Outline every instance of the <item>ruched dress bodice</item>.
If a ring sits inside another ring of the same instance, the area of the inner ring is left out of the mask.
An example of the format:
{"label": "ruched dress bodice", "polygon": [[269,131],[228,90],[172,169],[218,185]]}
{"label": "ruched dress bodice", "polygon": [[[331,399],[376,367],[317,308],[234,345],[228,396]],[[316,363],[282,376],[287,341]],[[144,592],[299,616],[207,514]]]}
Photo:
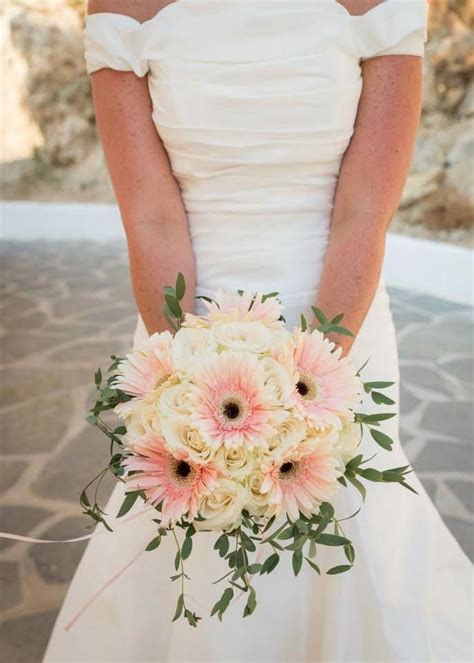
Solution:
{"label": "ruched dress bodice", "polygon": [[189,221],[196,261],[198,286],[201,294],[211,294],[217,287],[279,291],[286,305],[301,310],[315,297],[327,243],[335,189],[342,158],[352,136],[362,86],[361,63],[365,58],[391,54],[422,55],[426,36],[426,0],[387,0],[362,16],[352,16],[335,0],[280,1],[264,0],[180,0],[164,7],[155,17],[142,24],[126,15],[103,13],[88,16],[85,33],[85,52],[89,73],[104,67],[133,71],[139,76],[148,73],[154,122],[170,158],[172,170],[180,186]]}

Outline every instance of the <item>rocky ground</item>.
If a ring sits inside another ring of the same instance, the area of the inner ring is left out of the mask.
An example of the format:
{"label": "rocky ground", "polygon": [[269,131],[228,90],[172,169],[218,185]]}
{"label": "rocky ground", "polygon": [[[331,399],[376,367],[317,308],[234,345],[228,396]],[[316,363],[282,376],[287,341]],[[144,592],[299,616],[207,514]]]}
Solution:
{"label": "rocky ground", "polygon": [[[93,395],[92,383],[93,371],[114,351],[120,354],[129,346],[135,321],[124,247],[118,244],[56,243],[4,244],[1,259],[1,293],[2,325],[0,398],[2,423],[0,489],[1,498],[0,529],[37,537],[66,538],[85,534],[87,522],[80,512],[78,496],[86,481],[102,467],[107,456],[102,438],[84,420]],[[401,422],[402,444],[444,521],[468,555],[474,558],[472,533],[473,507],[472,440],[473,350],[472,309],[412,292],[391,291],[391,298],[398,334],[402,371]],[[1,660],[10,663],[39,663],[58,610],[85,545],[39,545],[0,541],[0,572]],[[104,497],[111,486],[111,482],[104,487]]]}
{"label": "rocky ground", "polygon": [[[4,0],[0,17],[0,40],[2,44],[3,74],[8,81],[2,101],[3,122],[0,173],[2,195],[5,199],[64,201],[113,202],[113,195],[96,134],[89,80],[86,74],[81,33],[85,6],[84,0]],[[431,0],[430,39],[426,50],[424,104],[422,121],[412,166],[400,209],[391,229],[396,232],[473,246],[474,192],[473,165],[474,151],[474,4],[469,0]]]}

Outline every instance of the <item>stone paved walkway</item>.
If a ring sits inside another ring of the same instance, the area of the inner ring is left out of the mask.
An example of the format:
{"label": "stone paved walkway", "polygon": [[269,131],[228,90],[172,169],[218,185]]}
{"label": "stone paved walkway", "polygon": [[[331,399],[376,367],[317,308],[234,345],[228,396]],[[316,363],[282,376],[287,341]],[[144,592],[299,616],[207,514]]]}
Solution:
{"label": "stone paved walkway", "polygon": [[[129,346],[135,318],[128,278],[126,253],[121,245],[22,243],[3,246],[1,292],[2,319],[0,404],[2,417],[0,490],[2,497],[0,528],[32,536],[63,538],[85,534],[87,521],[80,513],[77,494],[106,458],[103,440],[83,420],[93,393],[91,386],[93,372],[114,351],[120,354]],[[473,344],[472,310],[449,302],[402,291],[391,291],[392,304],[399,337],[402,373],[402,440],[411,461],[451,531],[469,555],[474,556],[472,541],[473,505],[472,458],[473,424],[472,420]],[[0,561],[2,636],[1,657],[5,663],[33,663],[41,660],[56,613],[85,546],[81,545],[28,545],[0,540]]]}

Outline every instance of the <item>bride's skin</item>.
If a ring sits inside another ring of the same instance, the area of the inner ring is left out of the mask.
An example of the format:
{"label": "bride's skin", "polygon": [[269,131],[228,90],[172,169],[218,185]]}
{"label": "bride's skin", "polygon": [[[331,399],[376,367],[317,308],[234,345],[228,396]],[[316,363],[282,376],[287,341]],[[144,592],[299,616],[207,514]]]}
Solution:
{"label": "bride's skin", "polygon": [[[372,58],[362,63],[363,87],[353,136],[343,158],[334,201],[330,236],[316,303],[329,317],[344,312],[344,325],[357,334],[372,302],[380,276],[387,229],[398,206],[409,168],[421,110],[422,74],[422,59],[415,56],[393,55]],[[184,271],[188,285],[184,308],[193,311],[195,288],[195,266],[185,209],[165,151],[151,118],[151,101],[145,77],[139,80],[133,73],[102,69],[91,75],[98,128],[108,167],[127,235],[132,282],[137,305],[149,333],[167,328],[167,324],[161,312],[163,285],[173,283],[178,270]],[[170,2],[160,0],[89,0],[89,13],[112,12],[130,15],[140,21],[148,20]],[[378,0],[340,0],[351,14],[362,14],[379,4]],[[352,338],[338,335],[337,340],[347,354],[353,342]]]}

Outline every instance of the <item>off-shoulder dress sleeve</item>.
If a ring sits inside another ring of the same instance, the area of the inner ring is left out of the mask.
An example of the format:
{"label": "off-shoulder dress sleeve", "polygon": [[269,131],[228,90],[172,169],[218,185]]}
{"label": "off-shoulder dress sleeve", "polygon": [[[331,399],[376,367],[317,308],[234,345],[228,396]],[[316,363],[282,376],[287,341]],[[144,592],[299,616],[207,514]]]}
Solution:
{"label": "off-shoulder dress sleeve", "polygon": [[121,71],[133,71],[137,76],[142,77],[148,72],[149,66],[144,50],[144,44],[141,32],[142,24],[133,18],[126,15],[113,13],[97,13],[87,15],[83,34],[84,42],[84,52],[87,73],[91,74],[103,68],[109,68]]}
{"label": "off-shoulder dress sleeve", "polygon": [[357,17],[357,37],[359,44],[359,53],[361,61],[374,57],[386,55],[408,55],[423,56],[426,42],[428,38],[427,28],[428,14],[428,0],[385,0],[364,15]]}

